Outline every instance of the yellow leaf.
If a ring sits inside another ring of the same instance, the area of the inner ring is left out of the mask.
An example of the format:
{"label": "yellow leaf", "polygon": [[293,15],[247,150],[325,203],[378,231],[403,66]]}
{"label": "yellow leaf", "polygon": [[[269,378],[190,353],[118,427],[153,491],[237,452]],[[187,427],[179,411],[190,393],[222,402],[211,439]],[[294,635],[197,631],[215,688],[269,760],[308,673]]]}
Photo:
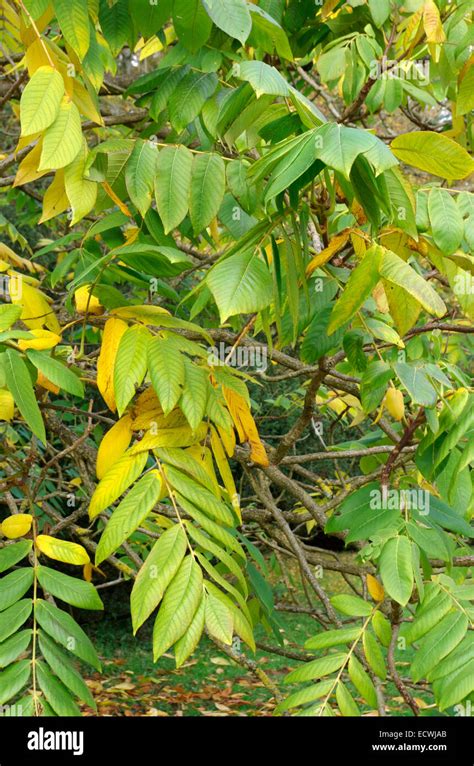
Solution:
{"label": "yellow leaf", "polygon": [[39,370],[36,383],[40,386],[49,391],[55,394],[59,393],[60,389],[57,385],[52,382]]}
{"label": "yellow leaf", "polygon": [[98,479],[101,479],[126,451],[131,441],[132,433],[131,425],[132,421],[131,415],[127,414],[111,427],[102,440],[98,449],[96,465],[96,474]]}
{"label": "yellow leaf", "polygon": [[69,202],[64,185],[64,171],[60,169],[56,173],[54,178],[51,184],[46,191],[43,198],[43,204],[42,215],[38,223],[43,223],[67,210],[69,206]]}
{"label": "yellow leaf", "polygon": [[374,601],[379,602],[383,601],[385,596],[385,592],[383,587],[381,583],[374,577],[370,574],[367,574],[367,586],[369,593],[374,600]]}
{"label": "yellow leaf", "polygon": [[47,171],[39,171],[38,168],[42,147],[42,140],[39,140],[35,146],[22,161],[19,166],[13,185],[14,187],[22,185],[36,180],[43,176]]}
{"label": "yellow leaf", "polygon": [[428,43],[443,43],[446,39],[441,20],[439,10],[434,1],[435,0],[426,0],[423,6],[423,23],[424,29]]}
{"label": "yellow leaf", "polygon": [[328,246],[311,260],[306,269],[306,277],[309,277],[317,269],[324,265],[338,252],[343,248],[349,239],[350,229],[346,229],[332,238]]}
{"label": "yellow leaf", "polygon": [[39,550],[50,558],[66,563],[76,565],[82,565],[87,564],[90,560],[87,552],[82,545],[55,538],[51,536],[42,534],[37,536],[36,541],[36,545]]}
{"label": "yellow leaf", "polygon": [[90,562],[86,562],[88,563],[84,564],[83,571],[83,577],[87,582],[91,582],[92,580],[92,572],[93,570],[92,565]]}
{"label": "yellow leaf", "polygon": [[123,334],[127,329],[127,324],[120,319],[116,318],[109,318],[106,323],[104,329],[101,349],[97,364],[97,382],[98,388],[110,410],[115,412],[116,406],[114,388],[114,373],[115,361],[119,344]]}
{"label": "yellow leaf", "polygon": [[33,519],[32,515],[19,513],[20,514],[15,514],[8,517],[1,523],[1,532],[9,539],[13,539],[21,537],[27,534],[31,528]]}
{"label": "yellow leaf", "polygon": [[110,185],[106,181],[102,182],[102,186],[104,190],[107,194],[114,202],[124,214],[130,218],[132,218],[132,215],[126,204],[122,202],[122,201],[114,191]]}
{"label": "yellow leaf", "polygon": [[403,395],[401,391],[390,386],[385,396],[385,406],[388,411],[396,421],[401,421],[405,411]]}
{"label": "yellow leaf", "polygon": [[146,464],[149,455],[145,452],[137,455],[124,454],[109,470],[106,474],[100,481],[95,490],[92,496],[89,508],[89,518],[93,519],[113,503],[141,474]]}
{"label": "yellow leaf", "polygon": [[[0,243],[0,256],[4,259],[17,267],[24,269],[32,273],[40,273],[45,271],[44,267],[37,263],[17,255],[9,246],[4,243]],[[38,280],[28,277],[24,277],[25,280],[32,284],[39,284]]]}
{"label": "yellow leaf", "polygon": [[56,346],[61,340],[61,336],[52,332],[38,328],[31,330],[31,335],[35,337],[28,339],[22,339],[18,340],[18,347],[23,351],[28,349],[43,350],[47,350]]}
{"label": "yellow leaf", "polygon": [[103,119],[90,95],[86,89],[77,78],[74,79],[73,100],[81,113],[93,122],[102,126],[104,125]]}
{"label": "yellow leaf", "polygon": [[240,521],[242,521],[240,509],[239,497],[236,488],[232,473],[225,454],[224,448],[217,432],[213,426],[211,426],[211,445],[214,457],[216,463],[228,494],[234,508],[239,517]]}
{"label": "yellow leaf", "polygon": [[9,390],[4,389],[0,389],[0,421],[5,421],[9,422],[13,419],[14,413],[14,400],[12,395]]}
{"label": "yellow leaf", "polygon": [[22,275],[10,272],[9,289],[11,302],[22,307],[21,320],[28,328],[33,329],[42,328],[45,326],[54,333],[60,333],[60,328],[59,323],[45,295],[37,289],[29,284]]}
{"label": "yellow leaf", "polygon": [[265,449],[260,439],[255,422],[248,406],[245,400],[241,395],[229,388],[223,386],[222,388],[229,412],[232,418],[241,442],[248,441],[251,448],[250,457],[252,461],[260,465],[265,466],[269,465],[268,457]]}
{"label": "yellow leaf", "polygon": [[83,285],[76,290],[74,294],[74,298],[77,312],[84,315],[85,313],[97,315],[104,313],[104,308],[97,297],[90,294],[91,285]]}
{"label": "yellow leaf", "polygon": [[234,455],[236,443],[235,434],[234,430],[232,428],[228,431],[221,426],[217,426],[218,433],[228,456],[231,457]]}

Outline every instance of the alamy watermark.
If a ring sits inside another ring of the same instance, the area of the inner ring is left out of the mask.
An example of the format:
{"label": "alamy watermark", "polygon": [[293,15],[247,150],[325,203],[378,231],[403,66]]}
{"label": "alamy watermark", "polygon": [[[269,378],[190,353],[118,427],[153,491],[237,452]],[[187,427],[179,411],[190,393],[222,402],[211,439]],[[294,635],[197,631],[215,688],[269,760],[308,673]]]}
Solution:
{"label": "alamy watermark", "polygon": [[420,515],[428,515],[430,506],[430,495],[427,490],[417,489],[390,489],[384,486],[380,489],[371,490],[369,505],[371,509],[378,510],[414,510],[418,511]]}
{"label": "alamy watermark", "polygon": [[268,366],[268,353],[266,348],[259,345],[239,346],[235,347],[231,346],[227,346],[224,342],[220,342],[219,344],[208,348],[208,364],[215,366],[226,365],[238,368],[253,368],[264,373]]}

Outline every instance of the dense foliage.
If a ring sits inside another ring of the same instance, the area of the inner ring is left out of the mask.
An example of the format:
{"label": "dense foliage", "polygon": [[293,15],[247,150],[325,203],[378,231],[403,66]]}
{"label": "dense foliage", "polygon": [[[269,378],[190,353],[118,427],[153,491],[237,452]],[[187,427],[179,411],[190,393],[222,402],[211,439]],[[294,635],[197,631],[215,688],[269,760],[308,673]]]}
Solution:
{"label": "dense foliage", "polygon": [[[472,53],[472,0],[81,0],[0,0],[2,151],[0,162],[0,514],[0,704],[8,715],[77,715],[80,703],[95,707],[76,660],[100,670],[99,659],[76,610],[104,608],[96,586],[134,580],[130,606],[134,632],[152,618],[155,661],[172,648],[178,667],[194,652],[204,631],[225,651],[260,677],[278,701],[277,713],[349,716],[389,709],[389,695],[401,696],[410,714],[420,714],[420,689],[435,710],[462,714],[474,693],[472,548],[474,413],[471,373],[474,306],[474,197],[467,181],[473,170],[474,57]],[[277,689],[254,662],[255,630],[264,627],[276,651],[300,660],[286,679],[292,688]],[[303,648],[287,650],[281,639],[278,609],[311,614],[316,629]],[[276,605],[264,560],[273,554],[288,595]],[[327,573],[339,572],[348,587],[331,594]]]}

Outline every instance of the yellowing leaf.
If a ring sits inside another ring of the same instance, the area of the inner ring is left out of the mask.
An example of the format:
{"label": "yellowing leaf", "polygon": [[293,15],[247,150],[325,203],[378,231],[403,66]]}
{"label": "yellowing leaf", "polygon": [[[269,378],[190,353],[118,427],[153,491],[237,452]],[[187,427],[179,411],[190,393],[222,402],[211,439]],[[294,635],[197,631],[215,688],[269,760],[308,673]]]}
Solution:
{"label": "yellowing leaf", "polygon": [[34,147],[20,163],[13,185],[15,187],[34,181],[43,176],[47,171],[39,171],[38,169],[42,148],[42,140],[39,140]]}
{"label": "yellowing leaf", "polygon": [[29,136],[47,129],[56,119],[64,92],[64,83],[60,74],[50,66],[44,66],[37,69],[23,91],[20,103],[21,131],[21,136]]}
{"label": "yellowing leaf", "polygon": [[28,349],[43,350],[47,350],[56,346],[61,340],[61,336],[44,329],[39,328],[31,330],[31,335],[35,337],[28,339],[22,339],[18,340],[18,347],[23,351]]}
{"label": "yellowing leaf", "polygon": [[97,364],[97,384],[100,392],[106,403],[111,411],[116,411],[116,406],[114,388],[114,367],[119,344],[123,334],[127,329],[127,324],[120,319],[114,317],[107,320],[104,329],[101,349]]}
{"label": "yellowing leaf", "polygon": [[104,308],[97,297],[90,294],[91,285],[83,285],[76,290],[74,294],[74,298],[77,312],[81,314],[87,313],[97,315],[104,313]]}
{"label": "yellowing leaf", "polygon": [[43,204],[42,215],[38,223],[44,223],[68,209],[69,205],[69,201],[65,191],[64,180],[64,170],[58,170],[52,182],[46,191],[43,198]]}
{"label": "yellowing leaf", "polygon": [[45,132],[39,170],[63,168],[74,160],[81,148],[82,140],[82,135],[80,115],[76,105],[65,97],[60,106],[58,114],[54,122]]}
{"label": "yellowing leaf", "polygon": [[51,536],[42,534],[37,536],[36,541],[36,545],[39,550],[50,558],[66,563],[76,565],[85,565],[90,561],[88,553],[81,545],[67,541],[55,538]]}
{"label": "yellowing leaf", "polygon": [[58,394],[60,390],[59,386],[50,381],[39,369],[38,371],[37,384],[47,390],[55,394]]}
{"label": "yellowing leaf", "polygon": [[10,273],[9,288],[11,302],[22,307],[21,320],[28,328],[33,329],[43,328],[45,326],[54,333],[60,333],[60,328],[59,323],[44,294],[34,287],[27,283],[24,277],[14,273]]}
{"label": "yellowing leaf", "polygon": [[367,585],[368,591],[371,596],[376,602],[380,602],[384,600],[385,595],[385,591],[382,585],[375,577],[370,574],[367,574]]}
{"label": "yellowing leaf", "polygon": [[425,0],[423,7],[423,25],[428,43],[441,43],[445,41],[446,37],[443,28],[438,7],[433,0]]}
{"label": "yellowing leaf", "polygon": [[249,441],[251,449],[250,458],[256,463],[263,466],[269,466],[268,457],[259,436],[255,422],[248,406],[245,400],[242,396],[231,389],[223,386],[223,394],[241,442]]}
{"label": "yellowing leaf", "polygon": [[136,455],[125,454],[114,464],[100,481],[96,488],[91,500],[89,508],[89,517],[93,519],[117,500],[120,496],[141,474],[146,464],[148,457],[147,451]]}
{"label": "yellowing leaf", "polygon": [[346,230],[334,236],[327,247],[325,248],[311,260],[306,269],[306,277],[309,277],[317,269],[324,265],[338,252],[343,248],[349,239],[350,229],[346,229]]}
{"label": "yellowing leaf", "polygon": [[20,514],[15,514],[8,517],[1,523],[1,532],[9,539],[13,539],[21,537],[27,534],[31,528],[33,519],[32,515],[19,513]]}
{"label": "yellowing leaf", "polygon": [[64,172],[65,190],[71,206],[73,215],[70,224],[71,226],[75,224],[91,211],[96,201],[97,195],[97,184],[84,178],[85,167],[87,155],[87,145],[84,138],[82,148],[72,163],[66,167]]}
{"label": "yellowing leaf", "polygon": [[119,459],[127,449],[131,441],[133,432],[131,427],[132,421],[131,415],[127,414],[111,427],[102,440],[97,453],[96,470],[97,479],[101,479],[107,472]]}
{"label": "yellowing leaf", "polygon": [[238,515],[241,521],[241,517],[239,499],[232,473],[220,438],[215,428],[211,426],[211,445],[215,460],[226,489],[231,500],[232,504]]}
{"label": "yellowing leaf", "polygon": [[405,411],[403,395],[401,391],[391,386],[390,385],[385,396],[385,406],[394,419],[398,421],[402,420]]}
{"label": "yellowing leaf", "polygon": [[14,399],[12,395],[8,390],[4,389],[0,389],[0,421],[5,421],[9,422],[13,419],[14,413]]}

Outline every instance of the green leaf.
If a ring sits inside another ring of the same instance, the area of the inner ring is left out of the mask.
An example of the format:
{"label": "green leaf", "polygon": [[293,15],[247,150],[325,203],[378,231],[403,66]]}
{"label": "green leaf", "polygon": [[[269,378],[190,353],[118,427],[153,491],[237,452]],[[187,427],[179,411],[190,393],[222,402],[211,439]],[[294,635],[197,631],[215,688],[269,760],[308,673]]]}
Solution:
{"label": "green leaf", "polygon": [[358,128],[350,128],[331,122],[323,125],[314,131],[315,156],[327,165],[340,172],[349,180],[352,166],[356,158],[361,154],[373,165],[377,174],[399,163],[382,141],[375,136]]}
{"label": "green leaf", "polygon": [[10,666],[0,674],[0,705],[6,703],[13,697],[28,683],[31,673],[31,664],[29,660],[24,659]]}
{"label": "green leaf", "polygon": [[80,397],[84,397],[84,387],[82,382],[77,375],[64,364],[53,358],[47,353],[32,349],[30,349],[26,352],[28,358],[36,368],[42,372],[48,380],[62,389],[76,396]]}
{"label": "green leaf", "polygon": [[186,358],[185,361],[185,380],[182,394],[179,401],[179,405],[191,428],[195,430],[203,420],[206,410],[208,390],[208,374],[203,368],[198,366]]}
{"label": "green leaf", "polygon": [[429,193],[428,198],[428,208],[431,227],[435,243],[445,256],[454,253],[461,243],[464,231],[464,224],[462,216],[458,206],[450,194],[446,189],[436,188],[432,188]]}
{"label": "green leaf", "polygon": [[312,166],[315,161],[315,144],[313,132],[309,132],[300,137],[298,143],[290,149],[281,160],[279,160],[273,169],[265,193],[265,201],[267,202],[279,194],[286,189]]}
{"label": "green leaf", "polygon": [[135,581],[131,595],[131,611],[134,634],[160,602],[169,584],[175,575],[185,555],[187,546],[186,536],[180,524],[175,524],[163,533],[159,539],[154,545],[139,572]]}
{"label": "green leaf", "polygon": [[424,171],[448,180],[462,179],[470,175],[474,170],[474,161],[463,147],[452,139],[442,134],[431,131],[415,131],[398,136],[391,142],[391,148],[394,154],[403,162]]}
{"label": "green leaf", "polygon": [[100,539],[96,552],[95,560],[97,566],[116,550],[142,523],[156,504],[160,495],[162,483],[157,471],[152,471],[141,478],[120,503],[111,516]]}
{"label": "green leaf", "polygon": [[33,567],[23,567],[14,571],[3,577],[0,581],[0,611],[5,610],[20,599],[32,585],[34,577]]}
{"label": "green leaf", "polygon": [[341,668],[345,663],[347,656],[345,653],[336,653],[305,663],[291,672],[284,679],[284,684],[297,683],[310,680],[318,679],[331,674]]}
{"label": "green leaf", "polygon": [[232,614],[222,601],[218,600],[211,592],[207,596],[205,606],[205,624],[209,634],[228,646],[232,644],[233,624],[233,619]]}
{"label": "green leaf", "polygon": [[257,99],[264,94],[276,96],[289,96],[289,87],[287,82],[276,68],[261,61],[243,61],[237,65],[236,72],[236,76],[240,79],[249,82],[255,92]]}
{"label": "green leaf", "polygon": [[330,600],[335,609],[344,614],[352,616],[368,616],[373,611],[373,606],[369,603],[360,597],[348,594],[339,594],[332,597]]}
{"label": "green leaf", "polygon": [[128,160],[125,170],[125,180],[128,193],[132,202],[137,208],[142,216],[144,217],[151,204],[152,199],[158,154],[157,146],[153,142],[147,141],[137,140],[131,155]]}
{"label": "green leaf", "polygon": [[329,630],[316,635],[306,641],[304,645],[306,649],[312,649],[310,650],[320,649],[352,643],[360,634],[360,629],[356,627],[354,628],[344,628],[333,630]]}
{"label": "green leaf", "polygon": [[190,196],[190,214],[194,232],[198,233],[205,229],[218,213],[225,191],[225,167],[223,159],[217,154],[208,153],[195,155],[193,163]]}
{"label": "green leaf", "polygon": [[52,709],[60,716],[80,716],[80,710],[62,683],[54,676],[43,662],[36,661],[36,671],[38,683]]}
{"label": "green leaf", "polygon": [[336,698],[339,709],[342,715],[346,717],[356,716],[360,716],[360,711],[358,706],[346,686],[340,681],[338,682],[336,690]]}
{"label": "green leaf", "polygon": [[250,251],[231,256],[217,263],[209,273],[206,282],[213,295],[219,310],[221,323],[225,322],[231,315],[257,312],[269,305],[273,295],[273,286],[271,276],[266,265],[256,252]]}
{"label": "green leaf", "polygon": [[428,283],[410,266],[392,251],[383,248],[383,256],[380,266],[380,274],[385,280],[402,288],[417,300],[426,311],[438,317],[442,317],[447,311],[446,307],[443,301]]}
{"label": "green leaf", "polygon": [[249,42],[253,47],[262,48],[266,52],[271,54],[276,52],[279,57],[289,60],[293,60],[293,56],[287,35],[281,26],[269,12],[268,4],[265,9],[256,5],[250,5],[249,8],[252,19],[252,30]]}
{"label": "green leaf", "polygon": [[279,714],[285,711],[318,699],[327,695],[333,688],[334,684],[334,680],[327,680],[304,688],[288,696],[286,699],[279,703],[275,709],[275,714]]}
{"label": "green leaf", "polygon": [[104,606],[94,586],[88,582],[68,575],[48,567],[40,565],[37,569],[37,574],[39,582],[46,592],[70,604],[79,608],[93,610],[102,610]]}
{"label": "green leaf", "polygon": [[0,573],[8,569],[16,564],[28,554],[32,547],[32,540],[21,540],[21,541],[7,545],[0,550]]}
{"label": "green leaf", "polygon": [[32,629],[26,629],[17,633],[2,643],[0,645],[0,667],[3,668],[7,666],[17,659],[28,647],[31,641],[32,633]]}
{"label": "green leaf", "polygon": [[66,687],[76,695],[81,700],[91,707],[92,709],[96,709],[96,704],[89,689],[67,655],[56,642],[51,639],[45,632],[39,632],[39,647],[46,661]]}
{"label": "green leaf", "polygon": [[11,393],[20,412],[27,424],[38,439],[44,444],[46,443],[46,435],[42,416],[37,403],[33,387],[27,366],[19,354],[11,349],[7,349],[4,356],[5,361],[4,368],[6,382],[7,386]]}
{"label": "green leaf", "polygon": [[474,687],[474,660],[472,659],[454,675],[443,686],[439,701],[439,707],[441,711],[459,702],[472,694]]}
{"label": "green leaf", "polygon": [[362,260],[351,273],[343,292],[333,308],[328,329],[329,336],[351,319],[368,297],[380,279],[378,272],[383,253],[382,247],[375,245],[368,249]]}
{"label": "green leaf", "polygon": [[4,641],[21,627],[31,614],[32,608],[32,599],[25,598],[19,601],[2,612],[0,614],[0,642]]}
{"label": "green leaf", "polygon": [[195,53],[199,48],[207,42],[211,33],[212,25],[212,21],[203,6],[201,0],[174,0],[173,9],[173,25],[180,41],[191,53]]}
{"label": "green leaf", "polygon": [[23,91],[20,103],[21,136],[29,136],[47,129],[56,120],[64,92],[64,80],[58,71],[49,66],[42,66],[36,70]]}
{"label": "green leaf", "polygon": [[202,597],[202,587],[203,583],[202,572],[191,556],[186,556],[182,562],[177,572],[166,591],[154,625],[153,636],[153,652],[155,661],[177,641],[182,637],[191,623]]}
{"label": "green leaf", "polygon": [[183,355],[170,340],[157,337],[153,337],[148,346],[148,364],[151,381],[154,389],[159,399],[165,415],[169,414],[175,406],[180,398],[185,381],[185,368]]}
{"label": "green leaf", "polygon": [[60,169],[72,162],[80,151],[82,144],[82,134],[80,114],[76,104],[64,98],[60,105],[57,117],[44,134],[39,170]]}
{"label": "green leaf", "polygon": [[348,666],[349,677],[356,688],[371,708],[377,709],[377,697],[374,685],[370,677],[356,657],[352,654],[349,661]]}
{"label": "green leaf", "polygon": [[147,349],[151,336],[147,329],[139,325],[133,325],[125,331],[120,340],[114,367],[114,390],[118,413],[120,417],[135,394],[136,387],[141,385],[147,369]]}
{"label": "green leaf", "polygon": [[203,593],[200,603],[190,624],[183,636],[176,642],[174,649],[176,661],[176,667],[179,668],[192,653],[197,646],[202,635],[204,629],[206,609],[206,594]]}
{"label": "green leaf", "polygon": [[451,599],[448,594],[438,590],[437,598],[428,604],[429,609],[423,604],[418,609],[414,619],[403,634],[407,642],[410,644],[419,639],[432,630],[452,608],[453,604]]}
{"label": "green leaf", "polygon": [[418,682],[423,678],[445,657],[454,649],[465,636],[469,624],[467,616],[463,612],[457,611],[453,613],[449,613],[438,623],[436,627],[427,634],[421,643],[417,651],[411,667],[411,674],[413,681]]}
{"label": "green leaf", "polygon": [[204,8],[216,26],[230,36],[238,39],[243,45],[251,32],[252,22],[249,10],[245,0],[202,0]]}
{"label": "green leaf", "polygon": [[390,644],[392,633],[391,625],[389,621],[380,611],[376,611],[372,618],[372,626],[376,635],[379,640],[384,646],[388,647]]}
{"label": "green leaf", "polygon": [[400,381],[409,394],[413,401],[423,406],[430,407],[435,405],[437,400],[437,392],[430,382],[422,367],[414,363],[399,362],[394,365],[394,369]]}
{"label": "green leaf", "polygon": [[216,89],[218,83],[218,79],[216,73],[207,73],[190,71],[181,79],[176,88],[171,95],[169,101],[169,109],[170,121],[175,130],[181,131],[197,117],[207,100],[210,99]]}
{"label": "green leaf", "polygon": [[184,146],[167,147],[159,152],[156,166],[155,193],[157,208],[163,223],[165,235],[178,226],[187,214],[193,161],[193,157],[190,151]]}
{"label": "green leaf", "polygon": [[385,680],[387,675],[387,671],[382,651],[378,643],[371,632],[369,630],[365,630],[363,636],[363,647],[365,656],[368,664],[374,672],[381,680]]}
{"label": "green leaf", "polygon": [[391,8],[389,0],[368,0],[369,9],[375,24],[377,28],[381,28],[390,15]]}
{"label": "green leaf", "polygon": [[388,540],[384,545],[380,556],[379,563],[380,573],[384,587],[389,596],[403,606],[407,604],[412,592],[414,577],[413,573],[411,543],[406,536],[398,536]]}
{"label": "green leaf", "polygon": [[[121,49],[127,42],[131,30],[129,4],[128,0],[116,0],[112,6],[107,0],[100,0],[99,22],[104,36],[109,44],[113,56],[117,56]],[[164,1],[160,0],[160,6]]]}
{"label": "green leaf", "polygon": [[101,665],[96,652],[90,640],[82,629],[70,615],[42,599],[38,599],[36,606],[36,618],[39,624],[51,637],[82,660],[98,670],[101,671]]}
{"label": "green leaf", "polygon": [[90,29],[87,0],[76,0],[72,3],[67,0],[53,0],[53,4],[54,12],[64,38],[81,61],[85,56],[89,48],[90,40]]}

